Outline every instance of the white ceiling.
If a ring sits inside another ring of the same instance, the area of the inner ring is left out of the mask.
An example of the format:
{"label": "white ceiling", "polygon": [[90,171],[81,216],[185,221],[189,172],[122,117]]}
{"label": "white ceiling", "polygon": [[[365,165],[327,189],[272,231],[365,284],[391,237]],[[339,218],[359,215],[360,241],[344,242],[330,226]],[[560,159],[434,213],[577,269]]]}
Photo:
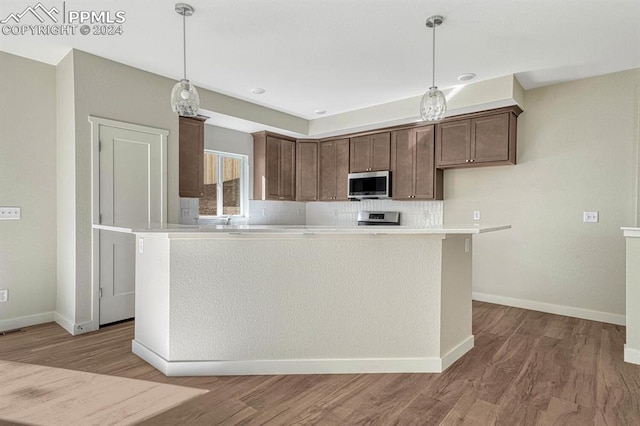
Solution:
{"label": "white ceiling", "polygon": [[[188,78],[196,85],[308,119],[318,118],[314,110],[321,109],[332,115],[420,95],[431,85],[431,31],[425,27],[426,18],[435,14],[444,15],[445,23],[437,29],[436,83],[442,89],[458,85],[457,75],[470,72],[478,75],[471,83],[514,73],[526,89],[640,66],[640,0],[634,0],[215,0],[187,0],[197,12],[187,19]],[[182,18],[175,13],[173,0],[114,0],[96,1],[66,0],[66,10],[122,10],[127,13],[122,36],[0,36],[0,50],[56,65],[72,47],[119,62],[175,79],[182,76]],[[19,12],[38,0],[1,0],[0,21],[12,12]],[[42,0],[44,6],[62,8],[62,0]],[[253,95],[250,90],[257,87],[266,88],[264,95]]]}

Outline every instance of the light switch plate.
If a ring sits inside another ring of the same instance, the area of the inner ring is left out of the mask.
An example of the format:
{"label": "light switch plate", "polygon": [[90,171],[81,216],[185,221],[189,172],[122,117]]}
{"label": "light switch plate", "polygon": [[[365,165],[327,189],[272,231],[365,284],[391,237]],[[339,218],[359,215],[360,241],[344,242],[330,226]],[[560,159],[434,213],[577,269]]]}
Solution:
{"label": "light switch plate", "polygon": [[480,219],[481,221],[481,212],[479,211],[474,211],[473,214],[473,220],[479,221]]}
{"label": "light switch plate", "polygon": [[0,290],[0,303],[9,301],[8,300],[8,291],[7,289],[4,289]]}
{"label": "light switch plate", "polygon": [[584,213],[583,211],[583,222],[586,223],[598,223],[599,221],[599,214],[597,211],[593,211],[589,212],[585,211]]}
{"label": "light switch plate", "polygon": [[21,218],[21,208],[19,207],[0,207],[0,220],[17,220]]}

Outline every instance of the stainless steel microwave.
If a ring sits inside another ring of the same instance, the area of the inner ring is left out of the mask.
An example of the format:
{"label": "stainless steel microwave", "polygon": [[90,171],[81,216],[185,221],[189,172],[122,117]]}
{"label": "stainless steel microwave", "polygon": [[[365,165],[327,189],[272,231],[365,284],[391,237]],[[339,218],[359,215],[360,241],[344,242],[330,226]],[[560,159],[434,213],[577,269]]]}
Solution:
{"label": "stainless steel microwave", "polygon": [[382,198],[391,198],[391,175],[389,171],[379,171],[375,172],[349,173],[348,176],[348,198],[353,199]]}

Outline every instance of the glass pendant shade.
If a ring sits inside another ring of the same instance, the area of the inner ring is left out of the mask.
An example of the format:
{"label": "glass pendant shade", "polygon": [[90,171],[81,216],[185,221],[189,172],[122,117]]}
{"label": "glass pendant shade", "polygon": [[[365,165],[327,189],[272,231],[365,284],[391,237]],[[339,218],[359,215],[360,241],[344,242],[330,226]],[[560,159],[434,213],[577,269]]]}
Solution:
{"label": "glass pendant shade", "polygon": [[420,114],[423,121],[432,122],[440,121],[444,118],[447,108],[446,99],[444,93],[435,87],[432,87],[423,95],[420,106]]}
{"label": "glass pendant shade", "polygon": [[173,112],[174,112],[181,116],[197,116],[198,114],[200,101],[198,93],[194,85],[190,84],[189,80],[183,79],[175,84],[172,90],[171,97],[171,103]]}

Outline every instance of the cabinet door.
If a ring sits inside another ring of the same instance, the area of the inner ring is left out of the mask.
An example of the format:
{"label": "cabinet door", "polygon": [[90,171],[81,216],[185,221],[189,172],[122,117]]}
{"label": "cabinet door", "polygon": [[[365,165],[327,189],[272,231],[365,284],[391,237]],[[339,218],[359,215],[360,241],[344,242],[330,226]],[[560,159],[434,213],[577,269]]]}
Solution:
{"label": "cabinet door", "polygon": [[446,122],[438,125],[436,145],[436,166],[443,166],[464,164],[468,163],[471,158],[470,148],[471,132],[471,120],[459,120],[461,121]]}
{"label": "cabinet door", "polygon": [[394,164],[392,166],[392,197],[395,199],[411,199],[414,194],[414,171],[415,167],[414,160],[414,148],[413,131],[409,129],[393,131],[391,144],[393,151]]}
{"label": "cabinet door", "polygon": [[389,131],[384,133],[376,134],[370,136],[371,140],[371,157],[369,170],[374,171],[382,171],[390,169],[390,135]]}
{"label": "cabinet door", "polygon": [[336,147],[335,148],[336,157],[335,155],[336,171],[336,181],[335,200],[341,200],[345,201],[348,200],[348,184],[349,162],[349,156],[350,152],[349,139],[335,140]]}
{"label": "cabinet door", "polygon": [[295,198],[295,180],[296,144],[294,141],[284,140],[280,140],[280,161],[279,168],[280,166],[279,199],[284,200],[289,200],[293,201]]}
{"label": "cabinet door", "polygon": [[281,140],[267,135],[266,141],[265,172],[266,200],[276,200],[280,199],[280,172],[281,150]]}
{"label": "cabinet door", "polygon": [[369,171],[370,165],[371,150],[370,137],[368,136],[363,136],[359,137],[351,138],[350,143],[350,172],[364,172]]}
{"label": "cabinet door", "polygon": [[296,148],[296,155],[297,159],[296,166],[296,200],[303,201],[315,201],[318,197],[318,144],[316,141],[308,142],[298,142]]}
{"label": "cabinet door", "polygon": [[476,162],[482,162],[505,161],[509,160],[509,112],[500,114],[472,119],[471,124],[472,146],[471,158]]}
{"label": "cabinet door", "polygon": [[429,127],[419,128],[414,130],[414,139],[415,143],[414,156],[415,159],[414,198],[419,199],[435,199],[434,189],[435,167],[434,155],[435,151],[434,142],[435,138],[434,126],[427,126]]}
{"label": "cabinet door", "polygon": [[323,142],[319,144],[319,194],[320,200],[325,201],[333,200],[336,195],[336,186],[337,182],[336,178],[337,174],[336,161],[336,144],[335,140],[330,142]]}
{"label": "cabinet door", "polygon": [[184,197],[199,198],[204,196],[204,121],[196,118],[179,117],[179,196]]}

